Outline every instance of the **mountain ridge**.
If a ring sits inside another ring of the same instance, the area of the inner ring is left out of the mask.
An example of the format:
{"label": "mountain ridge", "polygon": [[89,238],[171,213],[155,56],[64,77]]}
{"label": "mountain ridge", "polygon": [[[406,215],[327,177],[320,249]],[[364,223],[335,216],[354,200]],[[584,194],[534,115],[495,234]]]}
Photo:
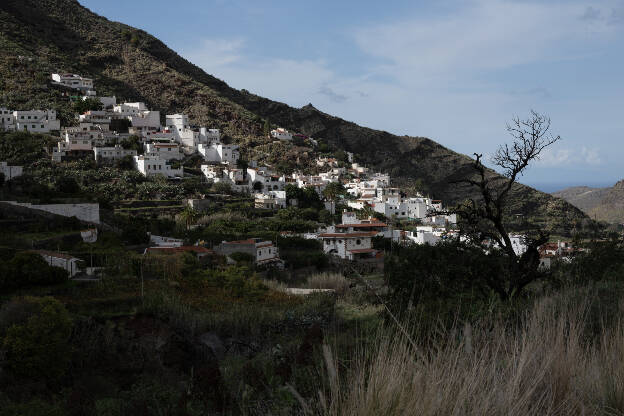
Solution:
{"label": "mountain ridge", "polygon": [[590,217],[597,220],[613,223],[624,223],[624,180],[620,180],[611,187],[597,188],[593,188],[585,186],[570,187],[553,193],[554,196],[564,199],[573,205],[582,210]]}
{"label": "mountain ridge", "polygon": [[[408,188],[425,183],[427,193],[451,203],[476,197],[474,190],[458,187],[452,183],[471,174],[471,159],[424,137],[399,136],[365,127],[319,111],[310,104],[298,109],[230,86],[225,82],[209,74],[171,50],[161,41],[142,30],[98,16],[74,0],[5,0],[0,6],[0,63],[4,80],[0,83],[0,104],[9,107],[37,107],[62,105],[63,101],[58,92],[48,87],[45,77],[51,72],[63,71],[74,72],[93,77],[100,95],[113,94],[121,99],[144,101],[151,107],[165,113],[185,112],[197,123],[217,127],[235,139],[262,134],[263,120],[327,141],[331,148],[354,152],[359,162],[391,174],[399,185]],[[563,201],[523,185],[514,186],[510,211],[541,218],[553,215],[570,221],[585,217],[581,211]],[[62,111],[60,117],[71,117]]]}

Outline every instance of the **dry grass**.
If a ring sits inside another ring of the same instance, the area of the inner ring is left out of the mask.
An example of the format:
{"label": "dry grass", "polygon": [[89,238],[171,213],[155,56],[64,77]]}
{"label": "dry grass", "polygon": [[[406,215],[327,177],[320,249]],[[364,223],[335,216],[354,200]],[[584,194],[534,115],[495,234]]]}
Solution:
{"label": "dry grass", "polygon": [[617,415],[624,414],[624,324],[619,322],[606,329],[594,340],[586,329],[588,302],[579,302],[572,292],[538,301],[522,321],[513,328],[496,321],[450,331],[433,347],[416,351],[398,331],[382,333],[374,349],[360,353],[350,373],[333,376],[335,364],[327,357],[331,396],[328,400],[320,393],[321,412],[327,415]]}
{"label": "dry grass", "polygon": [[312,275],[308,278],[304,288],[313,289],[333,289],[336,293],[341,295],[345,293],[349,287],[350,282],[340,273],[321,273]]}

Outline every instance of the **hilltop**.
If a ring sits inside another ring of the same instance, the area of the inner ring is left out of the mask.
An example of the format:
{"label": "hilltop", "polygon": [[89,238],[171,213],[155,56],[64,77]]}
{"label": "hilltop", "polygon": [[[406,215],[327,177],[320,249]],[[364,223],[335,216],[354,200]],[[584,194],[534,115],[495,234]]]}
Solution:
{"label": "hilltop", "polygon": [[624,180],[621,180],[612,187],[598,188],[592,188],[584,186],[572,187],[553,193],[554,196],[564,199],[584,212],[592,218],[602,221],[613,223],[620,223],[624,222]]}
{"label": "hilltop", "polygon": [[[97,16],[74,0],[4,0],[0,6],[0,104],[12,108],[57,108],[62,121],[71,121],[72,116],[67,99],[59,90],[49,87],[49,73],[62,71],[79,73],[94,78],[99,95],[116,95],[120,100],[141,101],[163,113],[187,113],[194,122],[219,128],[243,147],[247,139],[261,136],[264,121],[268,119],[272,123],[325,141],[330,149],[354,152],[358,161],[375,169],[390,173],[403,188],[420,187],[434,197],[453,203],[475,195],[472,190],[459,188],[451,182],[471,174],[470,158],[446,148],[428,138],[400,136],[363,127],[319,111],[311,104],[298,109],[250,93],[245,90],[236,90],[181,57],[156,38],[141,30]],[[584,218],[582,212],[566,202],[522,185],[516,185],[513,195],[512,212],[543,220],[547,217],[566,222]]]}

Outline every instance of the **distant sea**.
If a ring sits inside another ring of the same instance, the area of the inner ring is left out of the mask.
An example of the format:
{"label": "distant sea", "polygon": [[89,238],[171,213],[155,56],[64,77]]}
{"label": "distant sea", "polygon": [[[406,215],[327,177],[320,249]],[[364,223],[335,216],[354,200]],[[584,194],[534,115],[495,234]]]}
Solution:
{"label": "distant sea", "polygon": [[551,193],[559,191],[570,187],[581,186],[587,186],[593,188],[601,188],[614,186],[615,182],[582,182],[572,182],[550,183],[527,183],[525,184],[546,193]]}

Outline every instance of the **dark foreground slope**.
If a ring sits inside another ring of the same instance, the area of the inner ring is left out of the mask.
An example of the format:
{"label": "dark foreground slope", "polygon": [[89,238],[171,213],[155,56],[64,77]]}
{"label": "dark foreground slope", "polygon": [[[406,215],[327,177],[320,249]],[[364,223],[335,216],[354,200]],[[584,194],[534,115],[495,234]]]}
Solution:
{"label": "dark foreground slope", "polygon": [[[113,94],[123,100],[140,100],[165,113],[186,112],[198,124],[206,124],[220,128],[235,139],[261,135],[264,120],[325,140],[334,148],[355,152],[360,162],[393,174],[400,184],[408,186],[419,180],[434,197],[453,203],[471,196],[471,190],[457,189],[451,182],[470,174],[469,158],[448,149],[427,138],[396,136],[386,132],[369,129],[321,112],[310,105],[299,109],[233,88],[182,58],[160,41],[145,32],[94,14],[74,0],[3,0],[0,4],[0,104],[12,108],[56,107],[60,109],[61,117],[70,120],[71,116],[65,97],[48,83],[50,72],[67,71],[94,77],[99,95]],[[541,218],[552,216],[565,221],[583,218],[583,213],[566,202],[524,186],[515,188],[513,212]]]}

